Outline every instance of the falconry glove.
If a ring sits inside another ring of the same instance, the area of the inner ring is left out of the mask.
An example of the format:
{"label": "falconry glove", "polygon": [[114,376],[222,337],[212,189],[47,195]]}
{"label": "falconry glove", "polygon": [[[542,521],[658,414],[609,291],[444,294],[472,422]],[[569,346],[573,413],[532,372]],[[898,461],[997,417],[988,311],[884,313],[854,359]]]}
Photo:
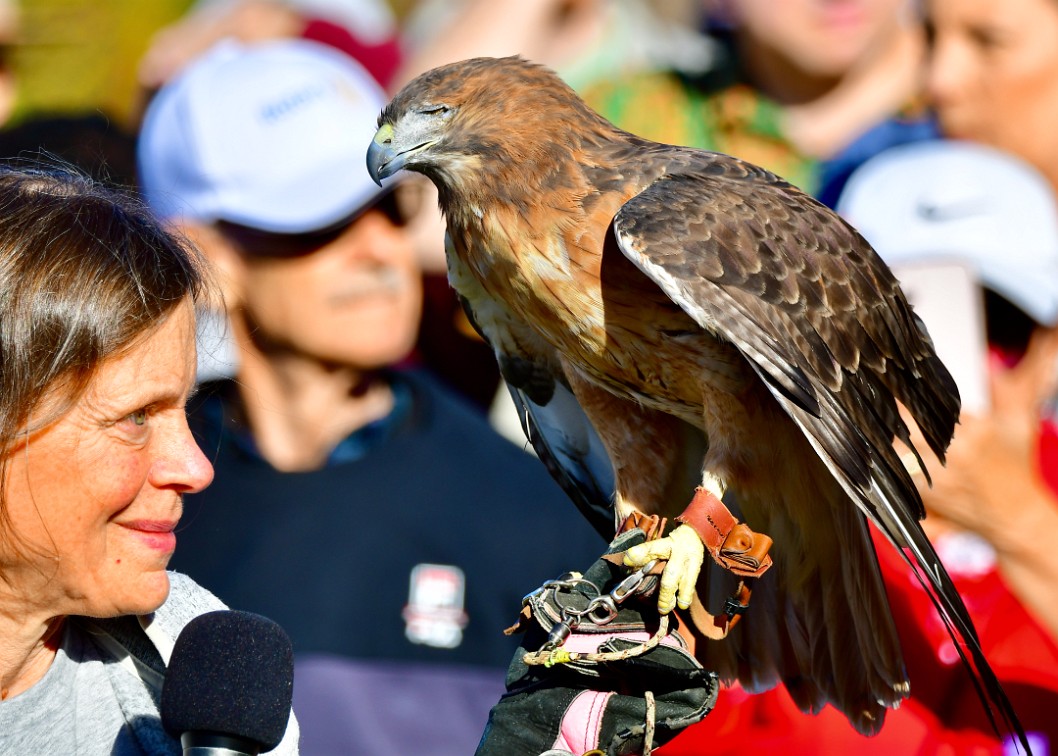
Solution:
{"label": "falconry glove", "polygon": [[[507,692],[493,709],[477,752],[478,756],[539,756],[542,752],[580,754],[593,751],[610,756],[647,754],[708,714],[715,704],[719,685],[715,674],[705,670],[691,654],[674,617],[659,615],[653,594],[658,578],[648,568],[634,572],[602,557],[583,574],[569,573],[545,584],[525,598],[521,622],[508,632],[525,632],[525,637],[508,670]],[[606,553],[618,554],[646,539],[642,530],[634,529],[617,536]]]}

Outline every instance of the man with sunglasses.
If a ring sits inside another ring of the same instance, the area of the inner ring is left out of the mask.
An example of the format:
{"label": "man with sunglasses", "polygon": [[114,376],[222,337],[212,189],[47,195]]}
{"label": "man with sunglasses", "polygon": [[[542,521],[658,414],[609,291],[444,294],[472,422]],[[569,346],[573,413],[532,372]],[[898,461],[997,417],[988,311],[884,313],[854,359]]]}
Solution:
{"label": "man with sunglasses", "polygon": [[572,510],[541,464],[493,432],[481,416],[408,361],[418,330],[422,300],[420,275],[399,194],[375,187],[366,171],[363,153],[385,96],[356,63],[334,50],[300,40],[248,46],[222,43],[162,90],[147,112],[139,147],[141,179],[152,209],[191,235],[215,265],[235,358],[234,377],[205,382],[190,409],[193,427],[217,472],[210,492],[188,497],[174,568],[188,573],[237,608],[268,615],[286,628],[295,646],[295,707],[302,725],[302,753],[472,753],[491,706],[503,691],[503,671],[517,645],[501,632],[516,619],[522,595],[546,579],[592,561],[606,546]]}

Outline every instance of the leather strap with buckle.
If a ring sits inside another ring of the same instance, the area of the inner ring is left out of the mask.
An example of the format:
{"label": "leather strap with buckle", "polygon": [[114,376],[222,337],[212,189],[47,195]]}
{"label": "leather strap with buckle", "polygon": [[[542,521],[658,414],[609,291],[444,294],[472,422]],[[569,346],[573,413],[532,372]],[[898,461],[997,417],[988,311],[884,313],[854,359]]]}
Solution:
{"label": "leather strap with buckle", "polygon": [[[733,516],[724,503],[699,486],[690,505],[676,520],[694,529],[713,558],[720,566],[741,577],[759,577],[772,565],[772,559],[767,553],[773,541],[770,537],[755,532]],[[735,627],[748,607],[752,592],[745,580],[740,580],[733,594],[727,598],[720,613],[713,615],[704,606],[696,594],[686,614],[689,621],[699,633],[713,640],[722,640]],[[642,530],[650,541],[663,536],[668,523],[665,518],[633,512],[618,526],[618,534],[637,527]],[[622,564],[623,554],[612,554],[603,558],[616,564]],[[658,563],[652,571],[659,575],[665,563]],[[677,614],[685,614],[682,610],[676,609]]]}
{"label": "leather strap with buckle", "polygon": [[766,535],[754,532],[748,525],[739,522],[721,500],[699,486],[691,502],[676,521],[691,527],[701,539],[707,551],[720,566],[741,577],[760,577],[773,563],[768,553],[773,541]]}

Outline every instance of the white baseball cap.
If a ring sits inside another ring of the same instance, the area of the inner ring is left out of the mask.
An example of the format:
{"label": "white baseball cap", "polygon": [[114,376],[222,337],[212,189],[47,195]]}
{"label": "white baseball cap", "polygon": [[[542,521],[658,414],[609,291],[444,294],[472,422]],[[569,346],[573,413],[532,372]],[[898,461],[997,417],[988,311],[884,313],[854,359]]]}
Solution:
{"label": "white baseball cap", "polygon": [[326,229],[355,214],[384,193],[370,178],[363,157],[374,133],[377,117],[385,102],[383,90],[357,62],[338,50],[305,40],[286,40],[246,45],[225,39],[159,91],[147,110],[137,147],[141,186],[150,206],[163,219],[187,218],[207,223],[222,220],[277,234],[304,234]]}
{"label": "white baseball cap", "polygon": [[836,208],[872,245],[890,266],[937,261],[961,262],[975,271],[981,283],[1010,301],[1043,326],[1058,324],[1058,202],[1048,182],[1033,168],[1014,156],[980,144],[950,140],[935,140],[894,147],[869,160],[851,175]]}

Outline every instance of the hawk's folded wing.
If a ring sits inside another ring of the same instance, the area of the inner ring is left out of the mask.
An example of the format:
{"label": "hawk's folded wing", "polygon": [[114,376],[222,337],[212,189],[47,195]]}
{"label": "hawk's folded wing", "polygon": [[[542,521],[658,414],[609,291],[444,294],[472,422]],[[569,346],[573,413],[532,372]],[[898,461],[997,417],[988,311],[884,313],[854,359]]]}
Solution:
{"label": "hawk's folded wing", "polygon": [[994,695],[1006,699],[981,650],[973,626],[950,579],[916,521],[924,515],[919,494],[892,444],[895,437],[912,446],[895,400],[908,407],[935,454],[941,459],[958,413],[958,390],[933,353],[921,323],[896,293],[898,284],[867,243],[848,224],[835,224],[832,215],[810,197],[763,170],[724,155],[688,154],[686,173],[673,170],[626,203],[614,219],[613,229],[620,250],[701,326],[727,340],[740,350],[837,480],[859,507],[901,551],[935,602],[961,654],[965,645],[984,686]]}

